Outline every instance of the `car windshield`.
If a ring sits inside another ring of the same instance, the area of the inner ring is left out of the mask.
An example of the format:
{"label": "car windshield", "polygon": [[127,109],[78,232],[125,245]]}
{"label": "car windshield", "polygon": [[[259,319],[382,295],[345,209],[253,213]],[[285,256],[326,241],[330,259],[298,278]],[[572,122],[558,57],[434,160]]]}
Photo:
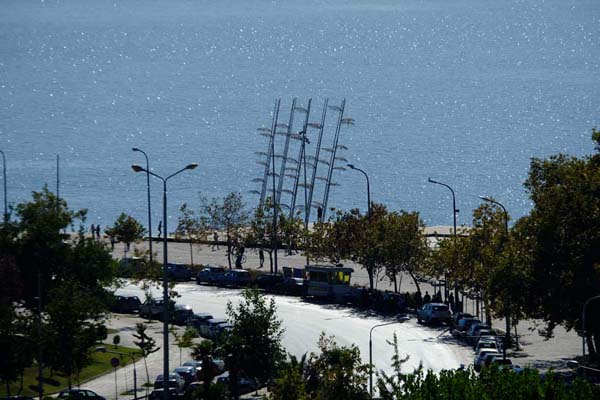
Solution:
{"label": "car windshield", "polygon": [[433,309],[435,311],[447,311],[447,307],[445,306],[434,306]]}

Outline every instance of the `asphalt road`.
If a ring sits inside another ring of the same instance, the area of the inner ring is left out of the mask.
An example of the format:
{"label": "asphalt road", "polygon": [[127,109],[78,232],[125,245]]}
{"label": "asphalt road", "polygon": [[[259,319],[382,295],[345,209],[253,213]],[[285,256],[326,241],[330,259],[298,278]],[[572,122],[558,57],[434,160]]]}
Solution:
{"label": "asphalt road", "polygon": [[[356,344],[360,349],[363,361],[367,363],[369,359],[369,331],[374,325],[391,321],[377,316],[359,312],[347,307],[332,305],[311,303],[295,297],[275,296],[279,317],[283,322],[284,330],[283,345],[289,353],[300,356],[306,352],[317,351],[317,342],[320,334],[333,335],[338,343],[345,345]],[[473,354],[471,349],[454,342],[450,335],[442,334],[443,328],[431,328],[418,325],[414,319],[403,323],[380,327],[373,331],[373,362],[377,370],[390,371],[393,351],[387,341],[391,340],[394,332],[398,335],[400,354],[411,356],[404,366],[404,371],[411,371],[422,363],[424,368],[436,371],[455,368],[472,361]],[[184,283],[176,286],[176,290],[181,296],[176,302],[191,306],[195,312],[210,312],[215,317],[225,317],[227,303],[240,301],[240,290],[200,286],[193,283]],[[117,371],[117,388],[116,392],[114,374],[108,374],[83,385],[111,399],[115,399],[115,392],[120,394],[132,388],[132,365]],[[137,318],[118,316],[111,321],[110,325],[120,331],[122,345],[131,345],[133,329]],[[153,382],[157,374],[162,373],[162,350],[148,357],[149,378]],[[118,293],[136,295],[143,299],[143,291],[136,286],[130,285],[116,291]],[[161,325],[156,322],[149,327],[158,344],[162,343]],[[171,369],[179,364],[179,351],[177,347],[171,346],[170,363]],[[138,387],[146,380],[143,362],[137,361]],[[160,296],[160,289],[153,289],[154,297]],[[188,357],[184,353],[183,362]]]}

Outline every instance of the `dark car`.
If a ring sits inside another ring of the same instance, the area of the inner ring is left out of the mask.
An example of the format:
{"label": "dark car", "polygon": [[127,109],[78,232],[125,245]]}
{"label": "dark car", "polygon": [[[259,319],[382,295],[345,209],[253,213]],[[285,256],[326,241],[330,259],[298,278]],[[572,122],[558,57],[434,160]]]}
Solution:
{"label": "dark car", "polygon": [[289,277],[284,279],[281,283],[275,285],[274,290],[276,293],[287,294],[285,295],[304,296],[306,287],[304,279],[300,278],[295,278]]}
{"label": "dark car", "polygon": [[[257,390],[258,386],[256,380],[246,377],[242,376],[238,378],[238,386],[239,394],[245,394]],[[217,382],[229,386],[229,374],[226,372],[221,376],[217,378]]]}
{"label": "dark car", "polygon": [[103,397],[90,390],[84,389],[72,389],[70,390],[64,390],[59,393],[57,397],[63,399],[68,399],[81,400],[85,399],[94,400],[107,400]]}
{"label": "dark car", "polygon": [[267,291],[272,291],[277,284],[283,282],[284,278],[282,275],[276,274],[261,274],[256,277],[254,284],[260,289]]}
{"label": "dark car", "polygon": [[133,276],[137,275],[143,271],[144,267],[144,259],[140,257],[132,257],[128,258],[123,258],[119,261],[119,265],[117,271],[117,276],[124,278],[129,278]]}
{"label": "dark car", "polygon": [[187,366],[182,366],[174,368],[173,372],[179,374],[184,380],[184,386],[186,387],[192,382],[197,379],[196,378],[197,371],[195,367]]}
{"label": "dark car", "polygon": [[[164,397],[164,391],[163,387],[158,389],[154,389],[150,394],[148,397],[149,400],[162,400]],[[170,398],[175,399],[181,398],[180,397],[180,392],[175,388],[170,388],[169,390]]]}
{"label": "dark car", "polygon": [[140,299],[136,296],[132,296],[114,295],[114,301],[111,305],[110,310],[116,313],[133,313],[138,312],[142,303],[141,303]]}
{"label": "dark car", "polygon": [[186,265],[182,264],[168,263],[167,268],[168,274],[170,279],[181,281],[188,281],[191,279],[192,275],[191,269]]}
{"label": "dark car", "polygon": [[239,287],[243,287],[248,286],[251,282],[251,276],[249,271],[240,269],[233,269],[228,271],[223,274],[217,279],[216,284],[220,286]]}
{"label": "dark car", "polygon": [[225,269],[222,267],[211,266],[209,265],[199,271],[196,277],[196,284],[215,284],[216,279],[225,272]]}
{"label": "dark car", "polygon": [[190,306],[180,305],[175,305],[171,319],[174,324],[182,326],[188,324],[188,321],[192,319],[194,315],[192,308]]}
{"label": "dark car", "polygon": [[191,328],[194,328],[199,334],[201,331],[201,326],[206,324],[206,320],[207,321],[213,318],[212,314],[208,313],[194,313],[191,317],[187,322],[187,326]]}
{"label": "dark car", "polygon": [[[164,303],[162,299],[149,299],[141,305],[139,311],[139,316],[152,319],[157,319],[162,320],[164,313]],[[174,310],[175,302],[171,301],[170,303],[171,311]]]}
{"label": "dark car", "polygon": [[[168,378],[169,380],[168,388],[175,388],[179,392],[183,391],[185,385],[185,381],[179,374],[175,373],[170,373]],[[160,389],[164,387],[164,382],[163,375],[159,374],[156,379],[154,383],[154,389]]]}

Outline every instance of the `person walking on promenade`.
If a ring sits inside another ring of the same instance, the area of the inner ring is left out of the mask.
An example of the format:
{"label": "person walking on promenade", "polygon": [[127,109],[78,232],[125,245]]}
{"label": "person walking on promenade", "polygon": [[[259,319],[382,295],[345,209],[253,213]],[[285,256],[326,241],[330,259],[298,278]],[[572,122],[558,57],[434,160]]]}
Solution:
{"label": "person walking on promenade", "polygon": [[426,303],[430,303],[431,301],[431,297],[428,292],[427,290],[423,298],[423,302]]}
{"label": "person walking on promenade", "polygon": [[216,231],[213,234],[213,238],[212,251],[215,251],[215,246],[218,251],[219,249],[219,244],[218,239],[219,241],[218,234]]}
{"label": "person walking on promenade", "polygon": [[101,228],[100,230],[100,225],[97,225],[96,228],[96,239],[99,240],[100,240],[101,236],[100,238],[100,234]]}
{"label": "person walking on promenade", "polygon": [[160,239],[162,235],[162,221],[163,220],[159,221],[158,230],[158,238]]}
{"label": "person walking on promenade", "polygon": [[95,225],[93,224],[92,223],[90,228],[91,234],[93,240],[95,236]]}
{"label": "person walking on promenade", "polygon": [[237,269],[242,269],[242,260],[244,255],[245,249],[243,245],[240,245],[239,249],[237,253],[235,264]]}
{"label": "person walking on promenade", "polygon": [[259,261],[260,265],[259,268],[262,268],[264,264],[265,259],[264,256],[264,252],[262,248],[260,248],[259,251]]}

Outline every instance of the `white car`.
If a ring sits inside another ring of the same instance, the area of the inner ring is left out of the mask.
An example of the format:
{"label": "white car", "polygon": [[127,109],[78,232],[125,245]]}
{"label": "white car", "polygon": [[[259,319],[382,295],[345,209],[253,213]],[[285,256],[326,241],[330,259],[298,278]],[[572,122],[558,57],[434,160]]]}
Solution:
{"label": "white car", "polygon": [[438,303],[426,303],[418,311],[417,318],[419,323],[422,322],[428,323],[435,322],[449,322],[451,319],[451,315],[448,307],[446,304]]}
{"label": "white car", "polygon": [[500,352],[500,348],[495,337],[487,336],[482,336],[479,340],[474,349],[476,354],[481,350],[484,349],[494,349]]}

